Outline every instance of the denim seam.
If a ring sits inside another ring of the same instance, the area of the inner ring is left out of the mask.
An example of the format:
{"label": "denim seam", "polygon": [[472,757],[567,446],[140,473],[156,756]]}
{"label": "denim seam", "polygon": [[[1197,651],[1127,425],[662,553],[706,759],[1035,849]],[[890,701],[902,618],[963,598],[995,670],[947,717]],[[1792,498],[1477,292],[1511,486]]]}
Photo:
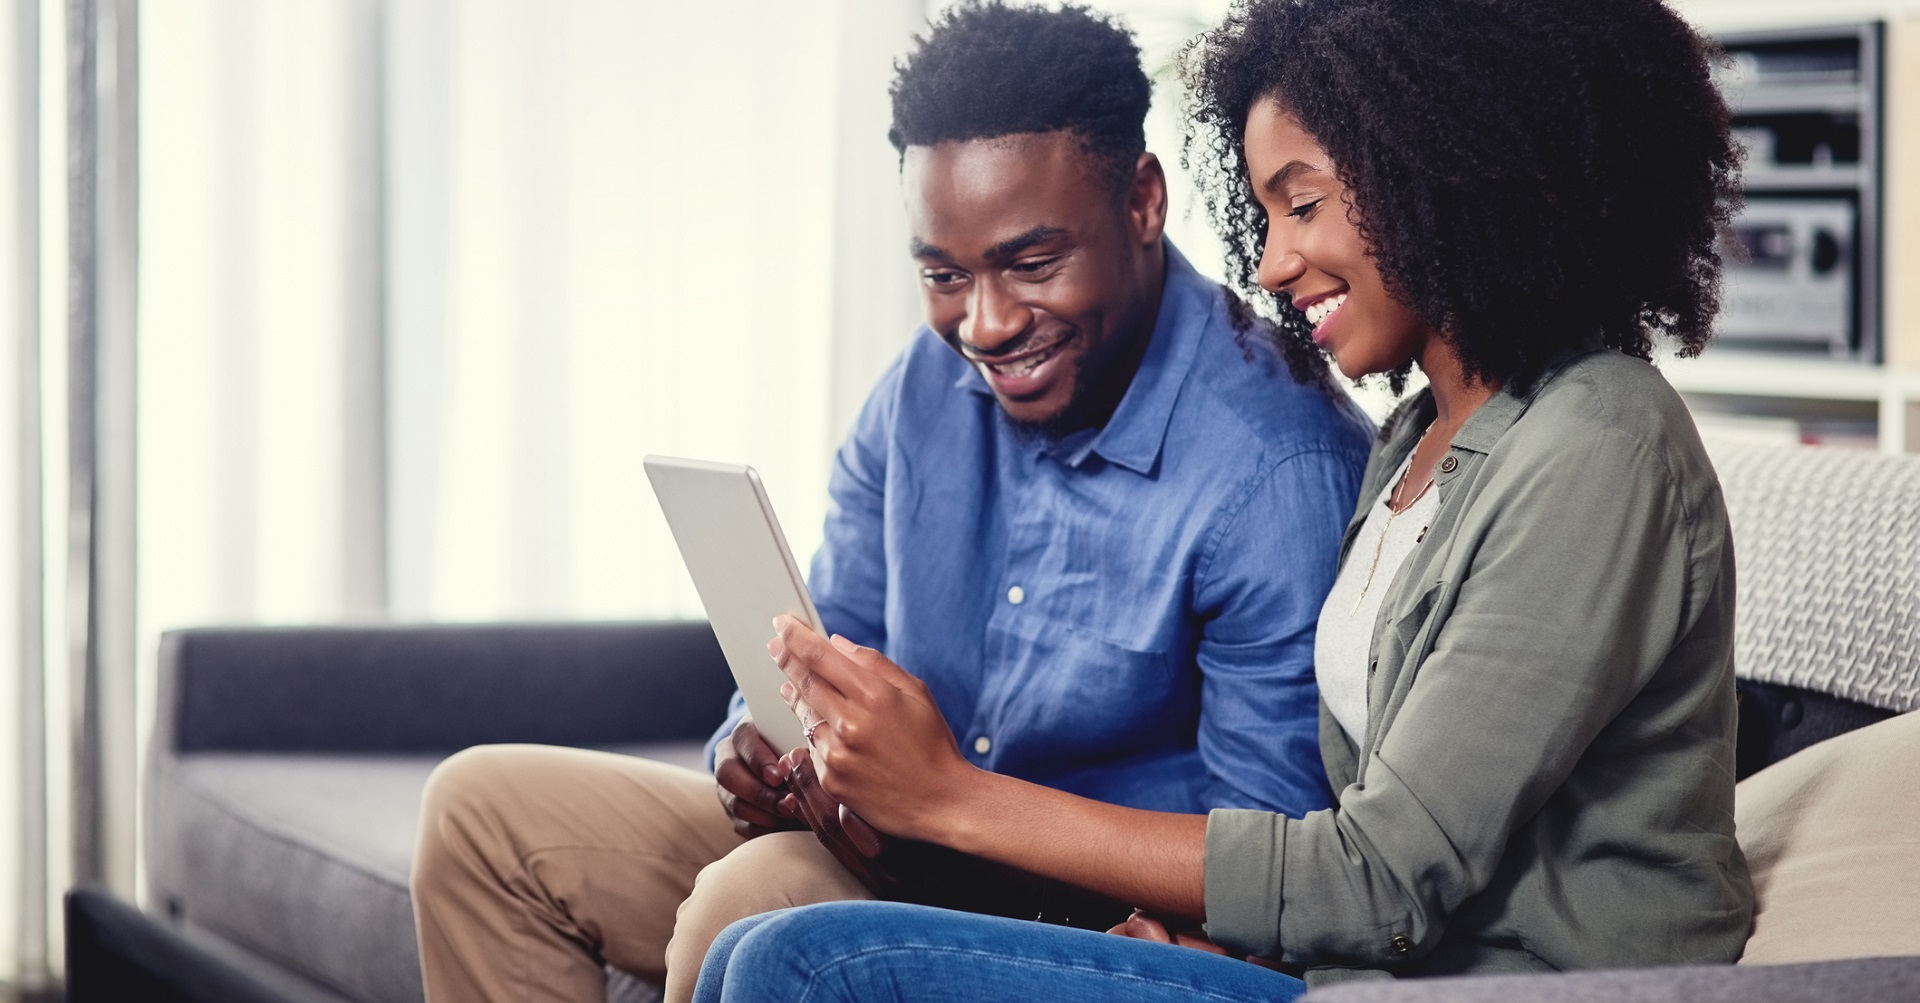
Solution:
{"label": "denim seam", "polygon": [[1066,973],[1096,975],[1106,978],[1117,978],[1147,986],[1183,993],[1191,997],[1216,1000],[1222,1003],[1245,1003],[1241,998],[1132,973],[1118,973],[1097,967],[1010,956],[1003,952],[959,948],[948,946],[900,944],[867,948],[840,956],[808,975],[807,984],[797,999],[797,1003],[806,1003],[813,998],[816,987],[825,975],[852,962],[889,953],[940,954],[1016,963],[1024,966]]}

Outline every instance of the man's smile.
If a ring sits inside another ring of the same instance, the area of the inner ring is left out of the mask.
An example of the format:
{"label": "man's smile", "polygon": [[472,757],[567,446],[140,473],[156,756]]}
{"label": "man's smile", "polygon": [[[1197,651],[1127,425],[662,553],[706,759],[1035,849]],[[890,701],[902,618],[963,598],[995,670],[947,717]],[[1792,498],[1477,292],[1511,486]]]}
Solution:
{"label": "man's smile", "polygon": [[1061,358],[1064,349],[1077,340],[1077,332],[1069,332],[1044,344],[1007,355],[986,355],[975,351],[962,342],[962,353],[976,367],[997,393],[1012,399],[1030,398],[1043,391],[1051,384],[1056,360]]}

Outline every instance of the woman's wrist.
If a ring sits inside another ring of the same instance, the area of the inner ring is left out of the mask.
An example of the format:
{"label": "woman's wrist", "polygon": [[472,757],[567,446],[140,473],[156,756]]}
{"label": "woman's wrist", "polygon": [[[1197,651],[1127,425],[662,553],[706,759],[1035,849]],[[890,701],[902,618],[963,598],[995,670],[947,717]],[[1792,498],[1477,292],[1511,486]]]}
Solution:
{"label": "woman's wrist", "polygon": [[979,820],[984,817],[992,785],[997,775],[962,761],[957,764],[952,776],[944,782],[930,787],[926,809],[910,837],[964,852],[974,852],[973,844],[979,833]]}

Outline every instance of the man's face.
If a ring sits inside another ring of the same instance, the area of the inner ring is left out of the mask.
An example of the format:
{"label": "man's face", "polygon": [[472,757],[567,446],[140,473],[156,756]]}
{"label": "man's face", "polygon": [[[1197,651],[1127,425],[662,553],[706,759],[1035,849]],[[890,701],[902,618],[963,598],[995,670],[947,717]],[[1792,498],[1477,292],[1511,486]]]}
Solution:
{"label": "man's face", "polygon": [[1119,193],[1071,133],[1052,132],[908,147],[902,165],[912,252],[920,265],[929,326],[981,372],[1010,419],[1058,433],[1105,421],[1129,384],[1155,318],[1164,271],[1158,244],[1164,219],[1165,185],[1157,160],[1144,155],[1127,190]]}

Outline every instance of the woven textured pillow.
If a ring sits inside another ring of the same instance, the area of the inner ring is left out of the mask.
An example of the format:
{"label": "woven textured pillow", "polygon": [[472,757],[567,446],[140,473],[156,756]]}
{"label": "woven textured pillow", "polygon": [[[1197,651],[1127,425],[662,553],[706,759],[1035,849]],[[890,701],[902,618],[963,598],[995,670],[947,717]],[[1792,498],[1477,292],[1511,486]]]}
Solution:
{"label": "woven textured pillow", "polygon": [[1709,438],[1705,440],[1723,485],[1735,542],[1737,573],[1736,670],[1744,678],[1800,688],[1898,712],[1920,709],[1920,546],[1920,456],[1883,456],[1840,449],[1755,445]]}
{"label": "woven textured pillow", "polygon": [[1891,955],[1920,955],[1920,713],[1907,713],[1807,748],[1739,783],[1736,796],[1738,835],[1752,870],[1757,903],[1754,930],[1741,964],[1771,964]]}

